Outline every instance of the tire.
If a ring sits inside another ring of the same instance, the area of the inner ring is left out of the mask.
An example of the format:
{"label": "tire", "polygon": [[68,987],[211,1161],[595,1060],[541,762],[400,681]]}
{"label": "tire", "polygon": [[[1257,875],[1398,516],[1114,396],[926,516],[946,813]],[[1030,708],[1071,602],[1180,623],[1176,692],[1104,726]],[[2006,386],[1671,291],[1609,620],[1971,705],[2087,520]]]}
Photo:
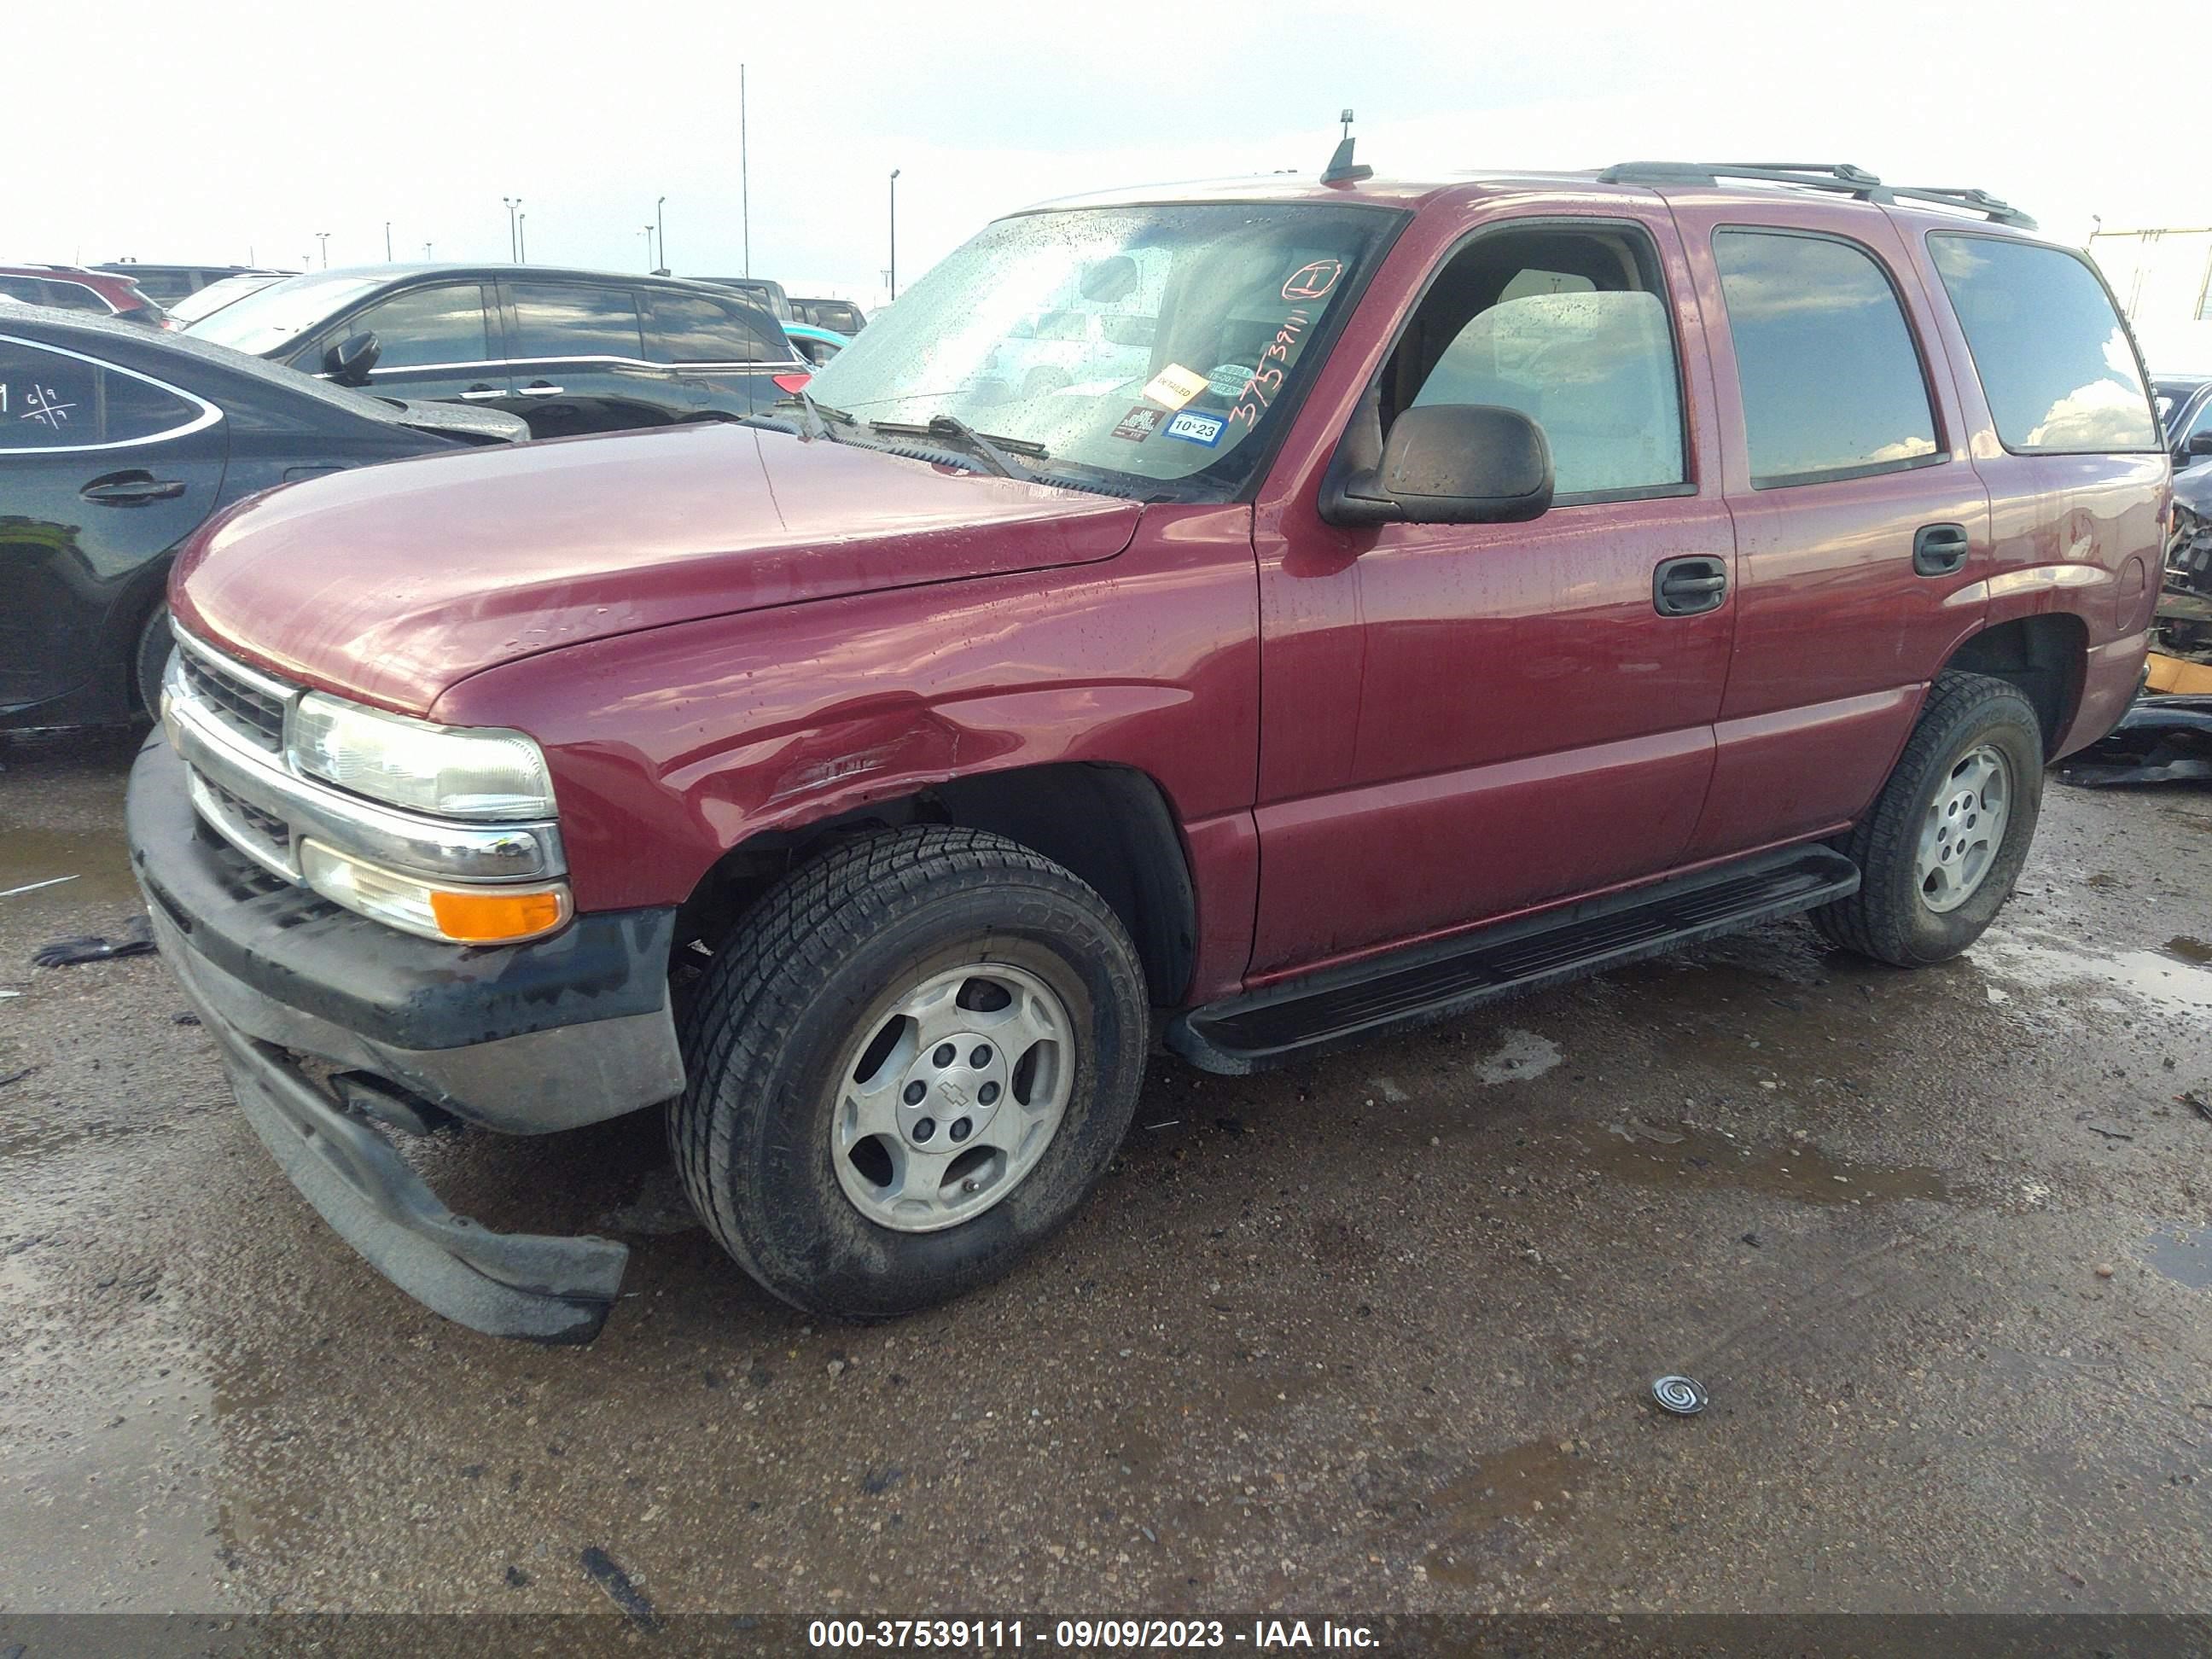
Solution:
{"label": "tire", "polygon": [[[1144,969],[1125,929],[1097,894],[1063,868],[1000,836],[957,828],[917,827],[854,842],[789,875],[744,915],[714,957],[684,1024],[688,1088],[670,1111],[670,1137],[678,1171],[698,1215],[738,1264],[774,1296],[810,1314],[860,1322],[895,1317],[963,1294],[998,1279],[1073,1216],[1103,1175],[1133,1115],[1150,1036]],[[923,1034],[1032,1020],[1066,1036],[1028,1046],[1018,1031],[992,1057],[1002,1092],[962,1152],[950,1152],[959,1116],[932,1129],[908,1113],[988,1093],[984,1072],[962,1070],[989,1042]],[[899,1115],[895,1132],[869,1136],[856,1091],[862,1078],[894,1079],[866,1097]],[[931,1070],[945,1049],[957,1049],[954,1073]],[[1048,1133],[1042,1130],[1048,1097],[1060,1102]],[[957,1179],[963,1159],[981,1161],[973,1178]],[[921,1109],[909,1104],[917,1080],[927,1084]],[[993,1138],[1020,1142],[1018,1152],[985,1144]],[[948,1155],[945,1184],[927,1170]]]}
{"label": "tire", "polygon": [[[1910,739],[1872,810],[1838,845],[1863,871],[1857,893],[1813,912],[1813,922],[1828,940],[1863,956],[1903,968],[1932,964],[1957,956],[1979,939],[2008,896],[2028,852],[2039,816],[2045,763],[2042,731],[2036,712],[2017,689],[2004,681],[1971,673],[1941,674]],[[1923,878],[1923,833],[1993,815],[1987,788],[1976,794],[1976,778],[1990,776],[1990,756],[2001,763],[2002,832],[1982,864],[1945,865],[1961,844],[1946,828],[1944,850]],[[1963,869],[1975,877],[1962,897],[1948,896],[1941,885]],[[1969,797],[1956,814],[1948,805]]]}
{"label": "tire", "polygon": [[151,720],[159,720],[161,685],[174,647],[170,627],[170,611],[165,602],[157,605],[140,632],[132,659],[133,686],[140,711]]}

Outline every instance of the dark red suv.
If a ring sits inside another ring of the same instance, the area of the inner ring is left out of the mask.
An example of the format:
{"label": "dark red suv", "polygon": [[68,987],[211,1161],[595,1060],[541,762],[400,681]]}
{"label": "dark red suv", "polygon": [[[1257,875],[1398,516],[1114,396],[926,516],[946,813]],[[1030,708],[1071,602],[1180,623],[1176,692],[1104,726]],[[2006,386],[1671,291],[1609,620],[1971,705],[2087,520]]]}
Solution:
{"label": "dark red suv", "polygon": [[[2027,853],[2046,763],[2102,735],[2138,684],[2170,478],[2136,353],[2094,269],[1980,192],[1893,191],[1865,173],[1644,165],[1588,173],[1384,183],[1354,167],[1054,205],[997,222],[911,288],[776,418],[450,456],[311,482],[262,497],[201,533],[172,584],[180,651],[130,797],[133,847],[162,949],[202,1008],[250,1118],[309,1199],[380,1269],[436,1309],[483,1330],[573,1340],[597,1330],[624,1267],[616,1243],[493,1234],[446,1211],[390,1141],[451,1127],[537,1134],[665,1103],[678,1165],[700,1214],[742,1267],[787,1302],[834,1316],[890,1316],[991,1280],[1080,1206],[1128,1126],[1154,1028],[1192,1065],[1239,1073],[1796,910],[1843,947],[1904,967],[1950,957],[1988,926]],[[1036,375],[1034,317],[1095,318]]]}

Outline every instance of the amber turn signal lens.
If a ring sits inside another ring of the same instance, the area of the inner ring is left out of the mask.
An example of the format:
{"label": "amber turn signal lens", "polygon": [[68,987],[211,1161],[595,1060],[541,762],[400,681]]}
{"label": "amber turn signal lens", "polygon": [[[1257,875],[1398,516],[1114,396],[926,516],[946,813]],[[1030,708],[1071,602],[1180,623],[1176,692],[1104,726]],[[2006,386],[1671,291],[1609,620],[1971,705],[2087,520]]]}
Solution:
{"label": "amber turn signal lens", "polygon": [[550,932],[564,920],[563,896],[560,891],[457,892],[430,889],[428,895],[431,909],[440,930],[452,940],[472,943],[497,943]]}

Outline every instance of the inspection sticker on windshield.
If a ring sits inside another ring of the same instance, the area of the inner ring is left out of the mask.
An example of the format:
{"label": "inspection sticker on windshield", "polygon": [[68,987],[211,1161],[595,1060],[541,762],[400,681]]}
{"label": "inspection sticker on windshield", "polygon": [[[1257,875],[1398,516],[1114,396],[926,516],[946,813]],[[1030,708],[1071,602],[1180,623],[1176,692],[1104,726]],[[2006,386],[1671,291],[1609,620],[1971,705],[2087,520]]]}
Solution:
{"label": "inspection sticker on windshield", "polygon": [[1165,429],[1167,436],[1209,447],[1217,447],[1227,425],[1226,416],[1190,410],[1176,413],[1169,421]]}
{"label": "inspection sticker on windshield", "polygon": [[1120,422],[1112,430],[1112,436],[1140,443],[1155,433],[1164,417],[1164,410],[1140,404],[1131,408]]}
{"label": "inspection sticker on windshield", "polygon": [[1179,364],[1170,363],[1161,370],[1143,390],[1143,397],[1177,410],[1206,388],[1206,378]]}

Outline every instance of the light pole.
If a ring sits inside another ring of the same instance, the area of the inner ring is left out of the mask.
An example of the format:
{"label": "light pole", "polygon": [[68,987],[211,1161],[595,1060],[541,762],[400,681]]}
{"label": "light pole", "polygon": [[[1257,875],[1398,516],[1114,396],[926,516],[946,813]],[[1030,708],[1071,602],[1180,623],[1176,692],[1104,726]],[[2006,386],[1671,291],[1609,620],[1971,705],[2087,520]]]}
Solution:
{"label": "light pole", "polygon": [[507,211],[510,222],[510,259],[519,263],[519,235],[516,216],[522,204],[522,199],[519,197],[511,198],[502,197],[502,204]]}
{"label": "light pole", "polygon": [[740,182],[741,198],[742,275],[750,278],[749,185],[747,166],[745,64],[740,64]]}
{"label": "light pole", "polygon": [[526,263],[526,212],[518,214],[516,222],[517,250],[517,263]]}
{"label": "light pole", "polygon": [[664,206],[666,198],[663,194],[656,200],[656,221],[659,246],[659,266],[665,273],[668,264],[665,251]]}
{"label": "light pole", "polygon": [[653,238],[654,226],[649,222],[642,227],[641,232],[646,251],[646,270],[649,275],[653,269]]}
{"label": "light pole", "polygon": [[426,240],[423,246],[423,256],[426,263],[430,262],[432,258],[432,242]]}
{"label": "light pole", "polygon": [[327,245],[330,233],[315,233],[320,244],[321,265],[325,269],[328,269]]}
{"label": "light pole", "polygon": [[386,264],[392,263],[393,258],[392,238],[392,221],[386,221],[384,226],[386,252]]}
{"label": "light pole", "polygon": [[887,283],[890,300],[895,301],[896,294],[896,183],[901,170],[894,167],[890,173],[889,199],[889,255],[890,258]]}

